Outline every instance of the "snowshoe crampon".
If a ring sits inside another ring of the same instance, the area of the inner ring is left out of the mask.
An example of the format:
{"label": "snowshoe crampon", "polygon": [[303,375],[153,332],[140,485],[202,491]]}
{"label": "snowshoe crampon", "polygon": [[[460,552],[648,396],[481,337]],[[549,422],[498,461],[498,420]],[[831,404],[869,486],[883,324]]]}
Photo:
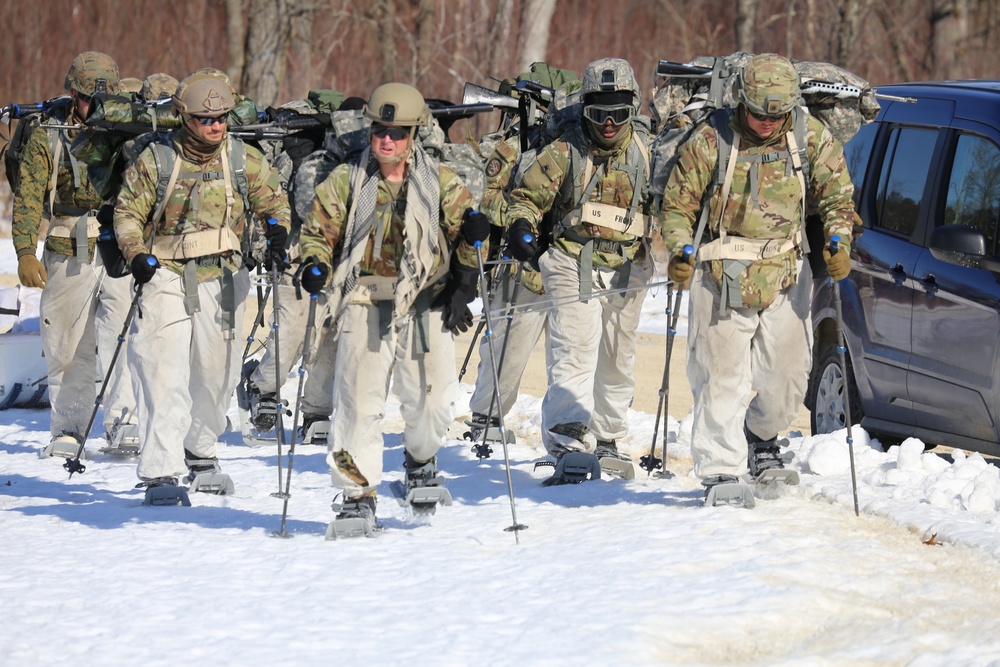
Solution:
{"label": "snowshoe crampon", "polygon": [[333,510],[338,512],[337,517],[327,525],[326,540],[334,540],[359,537],[375,537],[378,529],[375,517],[375,510],[376,500],[374,496],[365,496],[357,499],[345,500],[340,503],[335,501],[332,506]]}
{"label": "snowshoe crampon", "polygon": [[147,482],[143,506],[191,506],[187,490],[183,487],[177,485],[177,481],[172,478],[161,478]]}
{"label": "snowshoe crampon", "polygon": [[745,482],[734,476],[726,475],[720,475],[712,478],[705,479],[702,483],[706,488],[705,504],[707,507],[726,506],[740,507],[751,509],[755,507],[756,501],[750,488]]}
{"label": "snowshoe crampon", "polygon": [[595,454],[579,451],[566,451],[555,463],[544,461],[536,463],[534,468],[554,466],[554,474],[543,482],[543,486],[554,486],[568,484],[575,484],[590,480],[597,480],[601,478],[601,463]]}

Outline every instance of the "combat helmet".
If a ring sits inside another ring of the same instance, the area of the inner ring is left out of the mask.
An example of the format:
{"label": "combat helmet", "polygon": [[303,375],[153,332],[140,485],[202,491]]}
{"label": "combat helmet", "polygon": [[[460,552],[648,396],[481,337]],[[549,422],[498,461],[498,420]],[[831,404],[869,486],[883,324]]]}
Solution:
{"label": "combat helmet", "polygon": [[799,77],[792,64],[788,59],[776,54],[759,54],[750,59],[736,77],[733,90],[734,98],[752,112],[775,116],[789,112],[801,103],[800,84]]}
{"label": "combat helmet", "polygon": [[425,125],[429,122],[430,114],[429,108],[420,92],[415,88],[409,85],[401,83],[388,83],[375,88],[363,110],[363,115],[374,122],[390,125],[406,127],[415,127]]}
{"label": "combat helmet", "polygon": [[120,78],[119,69],[115,61],[109,55],[96,51],[87,51],[81,53],[74,58],[65,77],[64,88],[68,90],[74,90],[81,94],[89,96],[93,95],[97,92],[118,93]]}
{"label": "combat helmet", "polygon": [[201,116],[218,117],[228,113],[235,107],[235,100],[230,87],[220,78],[204,72],[197,72],[182,80],[171,99],[175,108],[182,114],[186,116],[195,115]]}
{"label": "combat helmet", "polygon": [[615,58],[604,58],[590,63],[584,71],[580,92],[584,106],[582,115],[597,124],[603,124],[606,118],[611,117],[615,125],[620,125],[632,119],[641,102],[641,89],[635,77],[633,69],[626,60]]}

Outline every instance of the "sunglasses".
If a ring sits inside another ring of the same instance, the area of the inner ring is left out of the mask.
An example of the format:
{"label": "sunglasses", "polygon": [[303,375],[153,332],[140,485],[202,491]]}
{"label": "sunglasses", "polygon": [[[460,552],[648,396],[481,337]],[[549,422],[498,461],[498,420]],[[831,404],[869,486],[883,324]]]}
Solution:
{"label": "sunglasses", "polygon": [[192,116],[193,120],[202,126],[209,127],[216,123],[227,124],[227,116],[225,115],[215,117]]}
{"label": "sunglasses", "polygon": [[409,129],[404,127],[390,126],[374,123],[371,128],[372,135],[381,139],[389,138],[394,141],[401,141],[409,137]]}
{"label": "sunglasses", "polygon": [[92,102],[93,96],[84,94],[77,91],[76,96],[80,101],[88,104]]}
{"label": "sunglasses", "polygon": [[583,116],[596,125],[603,125],[609,118],[615,126],[622,125],[630,120],[633,116],[633,107],[629,105],[613,105],[609,106],[599,105],[586,105],[583,110]]}
{"label": "sunglasses", "polygon": [[788,113],[777,114],[773,115],[757,113],[748,109],[748,113],[754,118],[758,121],[763,122],[775,122],[783,120]]}

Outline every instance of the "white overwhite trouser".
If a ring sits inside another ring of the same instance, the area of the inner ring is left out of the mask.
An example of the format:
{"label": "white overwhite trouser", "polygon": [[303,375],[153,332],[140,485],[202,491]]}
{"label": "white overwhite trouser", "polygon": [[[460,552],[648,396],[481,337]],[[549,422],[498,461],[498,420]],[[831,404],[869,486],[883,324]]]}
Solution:
{"label": "white overwhite trouser", "polygon": [[[333,400],[333,376],[336,353],[336,344],[331,329],[324,326],[329,314],[326,298],[321,293],[316,310],[312,362],[309,367],[303,390],[301,413],[326,416],[331,415]],[[309,294],[302,290],[302,299],[296,299],[291,276],[283,274],[280,283],[278,299],[279,348],[280,376],[284,380],[302,355],[309,312]],[[272,327],[267,342],[267,346],[258,366],[251,375],[251,382],[263,394],[276,393],[273,317],[272,313]],[[329,337],[330,344],[322,342]]]}
{"label": "white overwhite trouser", "polygon": [[[130,278],[111,279],[107,276],[99,255],[95,250],[93,262],[83,263],[75,257],[45,250],[42,255],[48,278],[40,299],[40,316],[43,351],[47,361],[51,418],[50,429],[53,437],[65,432],[83,435],[93,410],[97,394],[98,360],[99,354],[101,370],[109,367],[131,302]],[[122,413],[134,415],[136,408],[129,366],[123,349],[119,354],[102,401],[105,427],[109,428]]]}
{"label": "white overwhite trouser", "polygon": [[[241,371],[242,340],[235,329],[223,329],[222,280],[211,280],[198,284],[200,311],[190,315],[186,311],[183,277],[171,271],[161,268],[145,286],[131,331],[129,353],[139,405],[141,448],[138,475],[142,480],[170,476],[177,477],[187,474],[184,449],[201,458],[216,457],[216,441],[227,425],[226,414]],[[242,322],[245,301],[249,290],[249,275],[245,269],[233,274],[235,302],[234,323]]]}
{"label": "white overwhite trouser", "polygon": [[442,313],[436,309],[427,312],[426,343],[430,351],[424,352],[418,322],[421,316],[411,315],[389,327],[389,334],[383,338],[379,334],[379,306],[350,303],[339,321],[339,338],[334,379],[334,410],[328,456],[333,484],[343,489],[348,499],[373,490],[380,484],[383,464],[383,434],[381,423],[391,382],[401,404],[400,410],[404,423],[403,441],[406,450],[415,461],[424,462],[434,457],[441,446],[454,416],[457,387],[453,335],[443,327]]}
{"label": "white overwhite trouser", "polygon": [[759,438],[770,439],[788,428],[798,413],[806,390],[811,362],[812,333],[811,320],[812,278],[808,262],[799,260],[797,283],[786,289],[764,310],[745,308],[729,309],[726,318],[718,315],[720,293],[710,273],[698,267],[692,279],[690,293],[687,373],[694,399],[692,450],[696,475],[702,478],[723,474],[740,475],[747,473],[748,453],[743,423]]}
{"label": "white overwhite trouser", "polygon": [[[633,374],[636,334],[646,289],[635,289],[616,295],[625,301],[615,306],[615,295],[569,302],[556,306],[549,311],[548,362],[548,388],[542,403],[542,438],[547,451],[554,456],[562,449],[595,451],[597,441],[623,438],[628,432],[627,412],[633,398],[635,384]],[[547,298],[580,296],[580,266],[578,261],[553,246],[539,261]],[[592,279],[593,291],[611,289],[616,271],[594,266]],[[648,283],[651,265],[648,261],[631,266],[628,287],[637,287]],[[552,432],[559,425],[575,423],[590,428],[581,441],[573,436]]]}
{"label": "white overwhite trouser", "polygon": [[[524,313],[515,311],[509,325],[506,317],[493,316],[492,321],[493,328],[492,345],[498,363],[503,360],[499,375],[501,412],[497,410],[494,394],[494,380],[490,349],[490,339],[486,336],[482,337],[479,346],[479,360],[475,389],[470,400],[470,412],[486,415],[492,411],[494,417],[500,414],[506,415],[517,399],[521,380],[532,351],[546,325],[548,314],[546,310]],[[522,285],[512,288],[517,292],[515,305],[525,305],[534,303],[549,297],[538,295]],[[510,304],[505,303],[501,289],[491,299],[490,308],[493,312],[507,309]]]}

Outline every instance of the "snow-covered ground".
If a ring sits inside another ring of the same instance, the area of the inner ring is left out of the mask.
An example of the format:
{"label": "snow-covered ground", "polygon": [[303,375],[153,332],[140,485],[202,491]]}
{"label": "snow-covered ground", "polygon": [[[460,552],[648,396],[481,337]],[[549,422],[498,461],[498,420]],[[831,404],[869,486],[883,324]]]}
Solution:
{"label": "snow-covered ground", "polygon": [[[392,499],[387,483],[402,476],[399,404],[390,400],[385,420],[386,472],[378,513],[384,529],[376,539],[324,540],[333,495],[323,449],[301,446],[295,453],[286,529],[292,540],[271,537],[281,527],[282,501],[273,497],[280,474],[275,449],[245,447],[238,432],[224,434],[220,462],[236,483],[235,496],[193,495],[193,507],[143,507],[133,463],[95,455],[84,474],[69,478],[58,460],[36,457],[48,440],[48,412],[16,409],[0,413],[0,664],[5,665],[410,665],[1000,665],[1000,470],[976,454],[954,453],[952,462],[930,453],[915,439],[885,453],[859,427],[853,431],[861,517],[855,515],[845,433],[812,437],[789,433],[801,486],[763,493],[755,510],[703,507],[701,487],[692,475],[685,424],[668,418],[670,479],[603,480],[575,486],[544,488],[532,464],[543,457],[539,433],[540,398],[522,395],[506,423],[518,440],[509,448],[517,519],[529,527],[515,536],[502,451],[480,462],[460,438],[470,387],[463,384],[456,424],[438,458],[455,502],[428,519],[415,519]],[[638,459],[653,441],[654,415],[633,412],[626,451]],[[646,307],[643,330],[664,331],[662,290]],[[6,246],[0,253],[0,273],[16,271]],[[103,440],[92,436],[87,449],[96,452]]]}

